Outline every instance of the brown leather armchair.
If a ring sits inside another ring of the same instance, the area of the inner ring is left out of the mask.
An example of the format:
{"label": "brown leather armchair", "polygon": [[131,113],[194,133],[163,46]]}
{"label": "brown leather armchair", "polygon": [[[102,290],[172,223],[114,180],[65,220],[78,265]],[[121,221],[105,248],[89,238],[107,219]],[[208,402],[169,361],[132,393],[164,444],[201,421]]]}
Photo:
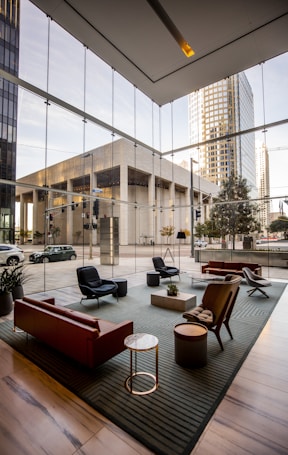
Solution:
{"label": "brown leather armchair", "polygon": [[241,277],[234,275],[227,275],[223,281],[215,281],[208,284],[202,299],[202,304],[187,312],[183,313],[183,317],[190,322],[197,322],[206,326],[210,331],[214,332],[222,350],[224,350],[220,334],[222,324],[224,324],[231,338],[233,338],[229,325],[230,318],[239,290],[239,286],[241,281]]}

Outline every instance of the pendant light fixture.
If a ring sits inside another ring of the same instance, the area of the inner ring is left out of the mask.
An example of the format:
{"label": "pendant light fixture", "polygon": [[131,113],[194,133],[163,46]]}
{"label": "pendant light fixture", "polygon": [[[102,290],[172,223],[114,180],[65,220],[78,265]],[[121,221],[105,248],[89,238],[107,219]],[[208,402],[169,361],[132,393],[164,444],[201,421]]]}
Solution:
{"label": "pendant light fixture", "polygon": [[165,10],[158,0],[147,0],[147,1],[155,12],[176,41],[185,55],[189,57],[193,56],[195,53],[191,47],[182,35]]}

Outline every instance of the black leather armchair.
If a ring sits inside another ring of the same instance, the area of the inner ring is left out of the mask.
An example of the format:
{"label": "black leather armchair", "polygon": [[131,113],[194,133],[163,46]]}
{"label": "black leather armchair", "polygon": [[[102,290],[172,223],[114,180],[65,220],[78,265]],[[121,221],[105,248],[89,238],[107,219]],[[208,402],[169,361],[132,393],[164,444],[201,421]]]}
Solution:
{"label": "black leather armchair", "polygon": [[178,268],[170,266],[166,266],[162,258],[160,257],[153,257],[152,259],[155,271],[159,272],[160,274],[160,278],[170,278],[170,281],[172,276],[174,276],[178,275],[180,281],[180,271]]}
{"label": "black leather armchair", "polygon": [[[113,294],[117,296],[117,302],[118,300],[118,285],[112,280],[101,279],[96,268],[93,266],[85,266],[77,268],[77,275],[79,287],[82,293],[86,298],[86,300],[93,299],[97,299],[98,305],[99,307],[99,298],[108,295]],[[80,303],[82,303],[83,296]]]}

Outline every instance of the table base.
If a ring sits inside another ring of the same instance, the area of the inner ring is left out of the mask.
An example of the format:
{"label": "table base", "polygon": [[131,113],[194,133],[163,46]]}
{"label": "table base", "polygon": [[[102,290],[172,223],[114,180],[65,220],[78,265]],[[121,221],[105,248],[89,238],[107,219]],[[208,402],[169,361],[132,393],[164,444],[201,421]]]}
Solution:
{"label": "table base", "polygon": [[[145,372],[135,372],[127,378],[125,382],[125,386],[126,388],[131,394],[136,395],[146,395],[151,393],[157,390],[158,388],[158,382],[156,376],[151,373]],[[137,376],[141,376],[139,375],[146,376],[147,376],[153,379],[154,383],[153,387],[148,390],[144,391],[137,391],[133,390],[133,377]]]}

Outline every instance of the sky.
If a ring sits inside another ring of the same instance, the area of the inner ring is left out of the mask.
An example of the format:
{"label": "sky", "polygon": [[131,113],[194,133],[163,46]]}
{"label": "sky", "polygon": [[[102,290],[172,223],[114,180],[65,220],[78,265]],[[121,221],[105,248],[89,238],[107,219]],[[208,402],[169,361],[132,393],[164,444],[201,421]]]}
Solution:
{"label": "sky", "polygon": [[[179,148],[188,144],[188,103],[187,96],[160,108],[139,91],[135,94],[135,88],[117,73],[112,73],[103,62],[88,51],[84,52],[84,47],[52,21],[50,27],[49,37],[51,49],[48,57],[47,48],[48,36],[47,18],[27,0],[21,1],[20,74],[21,78],[46,90],[81,109],[86,111],[132,136],[136,133],[138,139],[163,151]],[[111,141],[111,133],[88,122],[84,125],[81,118],[52,104],[48,107],[49,115],[46,130],[46,112],[47,106],[42,99],[20,88],[18,103],[17,179],[44,167],[66,159]],[[254,96],[255,126],[288,118],[288,53],[246,71]],[[256,140],[266,143],[269,151],[271,196],[288,196],[287,170],[288,166],[288,124],[281,127],[271,128],[265,134],[261,132],[256,134]],[[189,161],[189,154],[175,156],[175,162],[182,161],[184,155]],[[51,70],[47,80],[46,67],[48,58]],[[86,59],[86,79],[85,84],[83,76],[84,59]],[[161,116],[161,135],[157,124]],[[114,103],[112,108],[112,85],[114,89]],[[84,98],[84,83],[87,96]],[[133,114],[136,103],[136,116]]]}

